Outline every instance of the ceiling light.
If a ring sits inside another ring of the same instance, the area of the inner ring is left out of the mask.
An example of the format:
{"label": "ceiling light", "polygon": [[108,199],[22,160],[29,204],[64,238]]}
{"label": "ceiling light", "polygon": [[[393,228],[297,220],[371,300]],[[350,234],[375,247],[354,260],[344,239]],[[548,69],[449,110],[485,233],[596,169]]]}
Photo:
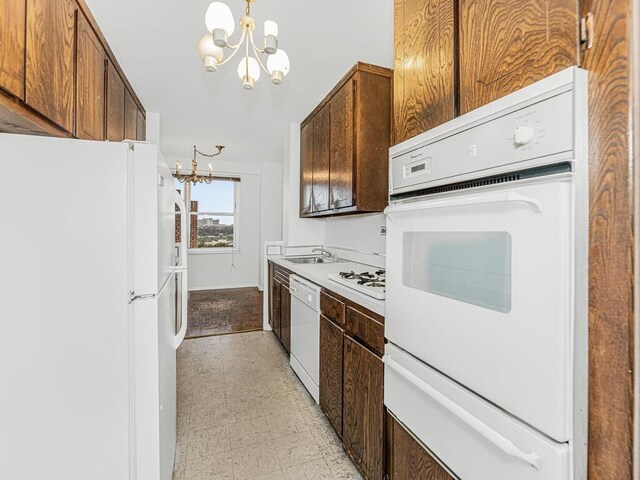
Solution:
{"label": "ceiling light", "polygon": [[[209,33],[202,37],[198,46],[198,51],[205,68],[209,72],[216,72],[218,68],[232,59],[239,50],[244,50],[244,57],[238,67],[238,74],[243,83],[245,89],[251,90],[259,78],[261,69],[269,74],[274,84],[279,85],[290,70],[290,62],[287,54],[282,50],[278,49],[278,40],[279,28],[277,23],[268,19],[264,23],[264,48],[257,48],[254,39],[254,32],[256,24],[250,13],[250,6],[255,0],[246,0],[246,12],[239,22],[243,32],[237,44],[229,44],[229,37],[234,33],[235,23],[231,11],[227,5],[221,2],[213,2],[209,5],[205,17],[205,22]],[[224,48],[228,48],[232,51],[224,61]],[[267,54],[267,67],[261,59],[260,54]],[[251,47],[255,57],[249,55]]]}

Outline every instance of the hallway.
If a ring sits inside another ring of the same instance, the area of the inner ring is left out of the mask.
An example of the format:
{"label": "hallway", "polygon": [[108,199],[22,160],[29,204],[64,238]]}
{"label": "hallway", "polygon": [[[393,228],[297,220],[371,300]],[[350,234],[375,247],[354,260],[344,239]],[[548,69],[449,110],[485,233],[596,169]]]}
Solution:
{"label": "hallway", "polygon": [[257,331],[248,333],[186,340],[178,351],[178,446],[173,480],[305,480],[323,480],[362,479],[343,450],[341,443],[321,411],[289,367],[288,358],[272,332]]}

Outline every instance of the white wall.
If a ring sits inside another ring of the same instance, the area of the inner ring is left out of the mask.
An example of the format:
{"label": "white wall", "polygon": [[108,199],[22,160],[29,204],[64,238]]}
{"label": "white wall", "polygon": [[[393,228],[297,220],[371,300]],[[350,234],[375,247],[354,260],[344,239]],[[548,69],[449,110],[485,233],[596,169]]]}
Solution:
{"label": "white wall", "polygon": [[[214,160],[212,164],[215,173],[223,175],[239,176],[241,180],[239,184],[237,228],[239,250],[231,252],[205,252],[191,251],[188,256],[189,281],[189,290],[202,290],[260,286],[262,282],[262,242],[268,240],[280,240],[282,232],[282,166],[278,164],[237,162]],[[175,165],[176,159],[168,159],[169,165]],[[182,159],[182,164],[187,163]]]}

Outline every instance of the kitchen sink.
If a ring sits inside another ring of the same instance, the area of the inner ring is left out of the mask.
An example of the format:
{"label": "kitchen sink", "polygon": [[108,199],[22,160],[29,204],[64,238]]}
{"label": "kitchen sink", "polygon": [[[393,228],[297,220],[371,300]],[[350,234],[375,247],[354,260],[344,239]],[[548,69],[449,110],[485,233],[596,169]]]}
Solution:
{"label": "kitchen sink", "polygon": [[315,256],[302,256],[300,257],[287,257],[286,260],[293,263],[298,264],[313,264],[330,263],[334,263],[338,261],[332,258]]}

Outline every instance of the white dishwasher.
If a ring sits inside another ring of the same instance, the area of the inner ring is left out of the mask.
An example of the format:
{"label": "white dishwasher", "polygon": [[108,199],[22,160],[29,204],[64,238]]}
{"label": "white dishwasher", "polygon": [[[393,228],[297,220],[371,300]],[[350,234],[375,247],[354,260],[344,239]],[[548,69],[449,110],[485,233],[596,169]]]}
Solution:
{"label": "white dishwasher", "polygon": [[296,275],[290,275],[291,309],[291,348],[290,365],[317,403],[319,402],[319,345],[320,287]]}

